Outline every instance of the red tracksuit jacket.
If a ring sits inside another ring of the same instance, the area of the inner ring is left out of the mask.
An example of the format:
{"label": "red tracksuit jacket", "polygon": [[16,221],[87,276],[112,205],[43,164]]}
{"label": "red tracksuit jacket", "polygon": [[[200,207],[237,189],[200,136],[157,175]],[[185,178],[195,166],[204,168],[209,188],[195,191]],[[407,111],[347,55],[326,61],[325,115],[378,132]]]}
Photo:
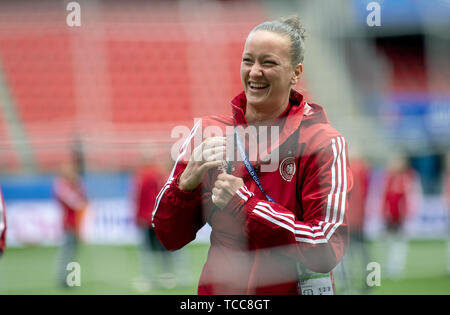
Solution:
{"label": "red tracksuit jacket", "polygon": [[371,169],[369,164],[365,160],[361,158],[354,158],[350,160],[352,173],[354,185],[352,191],[351,198],[349,198],[349,208],[352,210],[348,217],[348,225],[350,233],[363,234],[366,205],[368,194]]}
{"label": "red tracksuit jacket", "polygon": [[387,225],[391,227],[398,227],[403,224],[407,216],[413,211],[413,207],[418,204],[417,198],[418,199],[420,192],[418,175],[412,168],[401,171],[387,171],[383,200],[383,213]]}
{"label": "red tracksuit jacket", "polygon": [[346,218],[348,214],[347,199],[352,186],[351,172],[349,167],[346,141],[330,124],[321,106],[314,104],[307,104],[301,94],[292,91],[288,108],[280,118],[279,141],[272,142],[269,151],[279,149],[279,166],[274,172],[258,172],[259,162],[253,163],[265,192],[277,202],[269,202],[240,162],[233,162],[233,175],[243,178],[245,185],[239,189],[224,209],[217,209],[211,201],[211,191],[220,170],[211,170],[203,182],[194,192],[186,192],[179,189],[177,183],[189,160],[186,154],[188,146],[193,147],[193,140],[198,132],[209,126],[217,126],[223,129],[231,125],[246,125],[245,115],[246,99],[243,92],[232,100],[232,117],[206,117],[197,122],[181,151],[171,175],[157,197],[153,214],[153,226],[158,237],[164,246],[172,251],[178,249],[195,239],[197,231],[208,221],[212,228],[209,253],[200,278],[198,294],[299,294],[297,263],[301,263],[312,271],[322,273],[330,272],[343,257],[348,243],[348,233]]}
{"label": "red tracksuit jacket", "polygon": [[136,221],[137,225],[143,227],[147,228],[151,226],[151,221],[152,213],[155,202],[155,200],[161,186],[161,176],[159,170],[155,167],[151,166],[147,166],[140,169],[136,174],[135,181],[135,185]]}
{"label": "red tracksuit jacket", "polygon": [[81,181],[77,182],[72,182],[61,176],[55,179],[53,185],[54,195],[58,203],[63,211],[63,225],[64,231],[72,231],[78,234],[80,226],[79,225],[80,223],[77,216],[77,212],[84,210],[87,202],[87,197],[82,184]]}
{"label": "red tracksuit jacket", "polygon": [[5,207],[1,190],[0,191],[0,257],[6,248],[6,211]]}

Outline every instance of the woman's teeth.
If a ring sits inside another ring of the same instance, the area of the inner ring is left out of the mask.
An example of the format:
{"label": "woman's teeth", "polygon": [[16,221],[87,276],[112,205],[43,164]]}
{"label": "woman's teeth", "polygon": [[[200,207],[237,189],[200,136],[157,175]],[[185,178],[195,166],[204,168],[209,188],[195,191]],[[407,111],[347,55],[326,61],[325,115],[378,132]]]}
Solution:
{"label": "woman's teeth", "polygon": [[269,86],[270,85],[259,83],[249,83],[250,88],[257,89],[263,89]]}

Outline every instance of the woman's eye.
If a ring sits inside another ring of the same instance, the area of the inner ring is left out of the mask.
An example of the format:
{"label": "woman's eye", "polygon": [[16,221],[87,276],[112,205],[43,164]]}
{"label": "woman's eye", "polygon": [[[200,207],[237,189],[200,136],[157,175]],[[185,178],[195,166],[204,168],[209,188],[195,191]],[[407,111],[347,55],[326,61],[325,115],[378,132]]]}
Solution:
{"label": "woman's eye", "polygon": [[274,65],[277,64],[273,61],[265,61],[264,64]]}
{"label": "woman's eye", "polygon": [[242,61],[246,63],[251,63],[252,61],[252,60],[248,58],[244,58]]}

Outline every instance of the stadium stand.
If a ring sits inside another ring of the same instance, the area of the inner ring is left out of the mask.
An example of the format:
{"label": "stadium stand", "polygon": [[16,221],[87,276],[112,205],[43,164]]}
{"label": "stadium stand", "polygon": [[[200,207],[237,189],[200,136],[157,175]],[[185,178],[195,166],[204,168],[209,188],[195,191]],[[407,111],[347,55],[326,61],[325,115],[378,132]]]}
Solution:
{"label": "stadium stand", "polygon": [[[206,18],[198,19],[198,12],[185,3],[153,3],[144,11],[138,6],[130,6],[126,14],[122,14],[123,6],[113,1],[106,10],[90,10],[90,15],[83,20],[83,26],[77,29],[65,25],[66,11],[35,9],[14,10],[14,5],[4,5],[0,17],[0,59],[7,88],[21,124],[33,163],[38,171],[53,171],[67,155],[75,133],[84,141],[88,168],[119,169],[133,166],[139,154],[139,146],[142,142],[168,146],[177,139],[170,139],[170,129],[177,125],[193,126],[193,118],[214,113],[221,114],[228,112],[229,100],[242,89],[238,73],[243,40],[250,29],[264,19],[266,14],[262,6],[252,2],[245,4],[246,8],[233,2],[218,2],[207,8]],[[2,169],[21,170],[22,166],[14,156],[21,153],[8,144],[2,123],[0,131],[2,150],[9,152],[2,160]]]}
{"label": "stadium stand", "polygon": [[422,38],[418,36],[402,36],[404,37],[389,38],[385,38],[377,40],[379,52],[384,54],[388,58],[392,72],[390,77],[390,81],[388,85],[390,92],[426,92],[428,88],[428,81],[426,73],[426,69],[423,42]]}

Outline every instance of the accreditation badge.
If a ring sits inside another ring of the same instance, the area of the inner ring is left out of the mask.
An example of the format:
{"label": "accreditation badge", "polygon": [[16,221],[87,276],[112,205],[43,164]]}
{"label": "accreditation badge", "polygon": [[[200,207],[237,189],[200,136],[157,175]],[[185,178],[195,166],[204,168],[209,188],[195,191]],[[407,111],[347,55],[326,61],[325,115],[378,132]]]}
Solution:
{"label": "accreditation badge", "polygon": [[321,273],[315,273],[311,271],[304,267],[299,267],[298,269],[299,273],[298,288],[302,296],[303,295],[334,295],[334,292],[330,274],[328,273],[323,274]]}

